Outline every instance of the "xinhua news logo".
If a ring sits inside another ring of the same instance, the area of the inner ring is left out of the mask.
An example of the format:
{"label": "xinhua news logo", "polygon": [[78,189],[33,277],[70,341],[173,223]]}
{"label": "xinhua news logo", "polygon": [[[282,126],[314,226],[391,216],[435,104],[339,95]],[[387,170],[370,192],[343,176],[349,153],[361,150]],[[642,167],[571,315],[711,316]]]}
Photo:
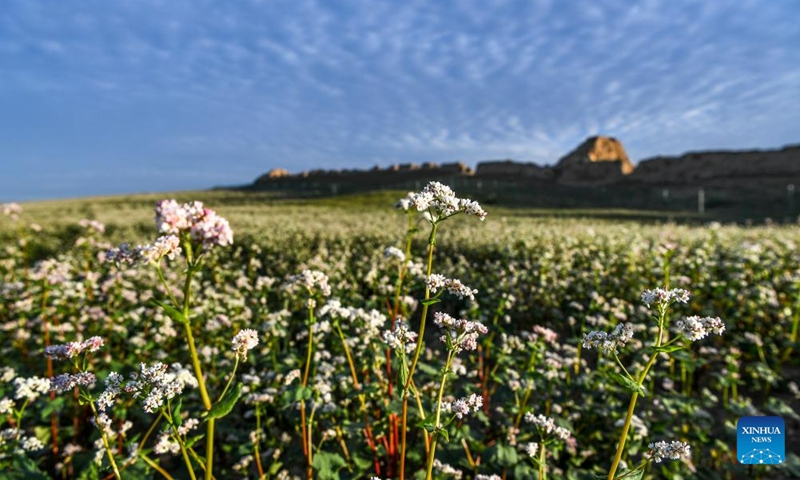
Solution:
{"label": "xinhua news logo", "polygon": [[737,422],[737,456],[740,464],[781,464],[785,459],[785,422],[781,417],[773,416],[747,416],[739,418]]}

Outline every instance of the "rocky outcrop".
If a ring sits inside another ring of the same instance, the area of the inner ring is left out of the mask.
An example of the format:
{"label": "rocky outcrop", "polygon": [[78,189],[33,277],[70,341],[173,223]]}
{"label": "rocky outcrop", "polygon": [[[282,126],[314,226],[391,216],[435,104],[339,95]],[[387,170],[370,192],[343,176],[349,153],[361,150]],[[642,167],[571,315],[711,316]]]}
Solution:
{"label": "rocky outcrop", "polygon": [[657,157],[641,161],[635,172],[626,178],[627,182],[662,185],[679,184],[683,185],[700,184],[721,186],[739,184],[744,184],[774,180],[780,182],[800,177],[800,146],[789,146],[779,150],[751,151],[716,151],[687,153],[678,157]]}
{"label": "rocky outcrop", "polygon": [[601,136],[590,137],[586,140],[574,150],[559,160],[555,168],[563,170],[574,168],[583,168],[589,165],[608,162],[617,163],[621,171],[621,175],[627,175],[634,171],[634,166],[630,161],[624,148],[621,142],[614,138]]}

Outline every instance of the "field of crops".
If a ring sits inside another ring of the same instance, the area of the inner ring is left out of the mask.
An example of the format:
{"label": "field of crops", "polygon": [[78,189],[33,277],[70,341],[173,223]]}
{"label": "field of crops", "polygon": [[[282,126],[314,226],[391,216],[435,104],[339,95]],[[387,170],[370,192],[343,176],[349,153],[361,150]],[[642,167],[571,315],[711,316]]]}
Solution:
{"label": "field of crops", "polygon": [[[437,184],[395,203],[404,192],[315,201],[276,199],[267,195],[208,192],[176,195],[180,202],[157,202],[164,197],[140,196],[9,205],[0,218],[0,328],[0,471],[5,478],[404,478],[479,479],[800,478],[800,343],[800,281],[799,226],[685,226],[668,223],[555,217],[524,209],[482,208]],[[735,421],[746,414],[783,416],[787,428],[786,457],[780,465],[740,465],[737,458]]]}

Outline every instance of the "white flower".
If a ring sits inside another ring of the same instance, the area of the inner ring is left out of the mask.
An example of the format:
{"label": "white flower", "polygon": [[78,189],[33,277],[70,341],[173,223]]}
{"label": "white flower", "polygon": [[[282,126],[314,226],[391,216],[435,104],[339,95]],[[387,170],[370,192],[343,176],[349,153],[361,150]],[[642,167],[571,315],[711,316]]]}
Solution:
{"label": "white flower", "polygon": [[455,413],[457,418],[461,419],[471,411],[476,412],[483,406],[483,399],[481,395],[472,394],[468,397],[465,397],[457,400],[451,405],[449,410]]}
{"label": "white flower", "polygon": [[529,442],[524,446],[525,450],[529,457],[535,457],[538,452],[538,443],[533,442]]}
{"label": "white flower", "polygon": [[445,313],[437,311],[434,315],[434,323],[441,328],[445,333],[439,338],[447,344],[448,348],[452,348],[457,352],[464,350],[475,350],[477,347],[477,340],[479,336],[488,333],[488,328],[479,322],[462,319],[456,319]]}
{"label": "white flower", "polygon": [[429,215],[425,218],[432,223],[436,223],[458,213],[464,213],[478,217],[480,220],[484,220],[487,214],[477,202],[466,199],[461,199],[455,196],[453,190],[449,187],[438,182],[433,181],[424,187],[422,191],[406,197],[408,202],[408,208],[415,207],[420,213],[421,211]]}
{"label": "white flower", "polygon": [[16,390],[14,398],[18,400],[24,399],[30,402],[34,401],[41,395],[49,392],[51,384],[49,379],[36,377],[26,378],[17,377],[13,382],[16,388]]}
{"label": "white flower", "polygon": [[710,333],[714,333],[720,336],[725,330],[725,326],[719,317],[714,318],[710,317],[701,318],[697,316],[691,316],[676,322],[676,326],[681,333],[689,340],[694,341],[704,338]]}
{"label": "white flower", "polygon": [[534,415],[531,411],[525,414],[524,418],[526,422],[534,424],[539,430],[542,437],[551,436],[556,437],[564,441],[568,440],[571,436],[571,432],[567,429],[556,425],[554,419],[545,416],[541,414]]}
{"label": "white flower", "polygon": [[5,415],[11,412],[15,405],[15,402],[11,399],[3,397],[5,398],[0,399],[0,415]]}
{"label": "white flower", "polygon": [[691,456],[690,447],[688,443],[677,441],[673,441],[669,443],[665,441],[659,441],[648,445],[650,457],[657,463],[659,463],[665,459],[672,459],[677,460],[683,457],[687,458]]}
{"label": "white flower", "polygon": [[594,348],[602,350],[608,353],[617,351],[617,346],[623,346],[632,339],[634,331],[632,324],[623,322],[617,325],[610,334],[600,331],[594,331],[583,335],[583,347],[589,349]]}
{"label": "white flower", "polygon": [[462,299],[466,297],[474,301],[474,295],[479,291],[476,289],[472,289],[463,284],[460,280],[447,278],[439,274],[432,274],[425,279],[425,282],[431,293],[436,293],[440,290],[446,290],[450,293],[457,296]]}
{"label": "white flower", "polygon": [[232,348],[238,357],[243,360],[247,360],[247,352],[257,346],[259,342],[258,339],[258,332],[252,329],[243,329],[235,335],[232,341]]}
{"label": "white flower", "polygon": [[642,302],[649,307],[655,305],[660,308],[666,307],[668,305],[675,302],[687,304],[691,293],[683,289],[674,289],[668,290],[660,288],[657,288],[652,290],[645,290],[641,295]]}

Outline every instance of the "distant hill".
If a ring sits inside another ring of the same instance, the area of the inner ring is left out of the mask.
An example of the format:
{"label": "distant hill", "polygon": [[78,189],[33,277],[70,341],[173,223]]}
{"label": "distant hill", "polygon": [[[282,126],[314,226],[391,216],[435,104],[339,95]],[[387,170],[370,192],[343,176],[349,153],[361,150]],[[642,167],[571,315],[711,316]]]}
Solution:
{"label": "distant hill", "polygon": [[500,181],[518,184],[543,184],[575,187],[620,185],[637,186],[712,186],[727,187],[784,184],[795,179],[800,186],[800,145],[775,150],[690,152],[676,157],[658,157],[642,160],[637,167],[631,162],[621,142],[615,138],[594,135],[557,161],[553,167],[507,160],[481,161],[474,171],[463,163],[445,163],[401,164],[383,168],[378,166],[367,170],[315,170],[291,173],[281,168],[275,168],[261,176],[251,185],[250,189],[323,189],[332,193],[351,190],[358,187],[369,188],[404,187],[435,179],[469,177],[475,180]]}

